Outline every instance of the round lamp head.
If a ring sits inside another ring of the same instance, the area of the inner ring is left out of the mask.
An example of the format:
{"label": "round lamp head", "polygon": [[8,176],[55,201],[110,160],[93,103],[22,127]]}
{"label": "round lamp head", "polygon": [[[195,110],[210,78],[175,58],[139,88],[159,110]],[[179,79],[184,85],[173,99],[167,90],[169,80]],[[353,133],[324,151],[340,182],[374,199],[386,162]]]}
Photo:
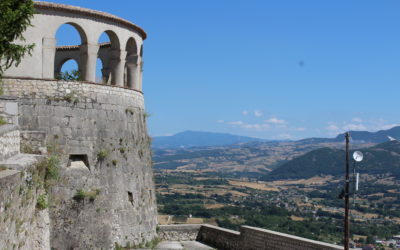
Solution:
{"label": "round lamp head", "polygon": [[353,154],[353,159],[357,162],[361,162],[363,160],[363,156],[362,152],[358,151],[355,151]]}

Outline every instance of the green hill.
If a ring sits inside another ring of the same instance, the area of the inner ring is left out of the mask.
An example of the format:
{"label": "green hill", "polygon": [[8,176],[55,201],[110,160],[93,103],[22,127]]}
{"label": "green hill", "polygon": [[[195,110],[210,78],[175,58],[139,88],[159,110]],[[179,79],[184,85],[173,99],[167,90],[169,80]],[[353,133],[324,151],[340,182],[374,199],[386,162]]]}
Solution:
{"label": "green hill", "polygon": [[[327,148],[322,148],[320,149],[314,150],[290,161],[282,165],[268,174],[262,179],[267,180],[294,179],[309,178],[318,175],[331,175],[335,176],[344,175],[345,167],[345,151],[343,150]],[[360,163],[357,164],[358,172],[370,174],[384,174],[388,173],[400,180],[400,142],[396,141],[390,141],[368,148],[360,150],[364,155],[364,160]],[[350,163],[352,168],[353,159]]]}

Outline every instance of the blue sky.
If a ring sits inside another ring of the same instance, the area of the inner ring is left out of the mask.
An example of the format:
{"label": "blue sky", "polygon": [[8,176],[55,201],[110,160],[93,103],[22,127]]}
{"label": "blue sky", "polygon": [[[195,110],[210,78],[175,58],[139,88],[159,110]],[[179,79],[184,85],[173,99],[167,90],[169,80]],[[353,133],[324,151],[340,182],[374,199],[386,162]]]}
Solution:
{"label": "blue sky", "polygon": [[168,135],[187,130],[223,132],[272,139],[296,139],[310,137],[331,137],[346,130],[366,130],[373,131],[390,128],[400,123],[399,99],[400,93],[400,1],[339,0],[331,1],[309,0],[189,0],[104,1],[60,0],[55,2],[79,6],[108,12],[129,20],[142,27],[149,34],[144,46],[144,59],[145,63],[143,83],[147,111],[151,114],[149,121],[150,134],[154,136]]}

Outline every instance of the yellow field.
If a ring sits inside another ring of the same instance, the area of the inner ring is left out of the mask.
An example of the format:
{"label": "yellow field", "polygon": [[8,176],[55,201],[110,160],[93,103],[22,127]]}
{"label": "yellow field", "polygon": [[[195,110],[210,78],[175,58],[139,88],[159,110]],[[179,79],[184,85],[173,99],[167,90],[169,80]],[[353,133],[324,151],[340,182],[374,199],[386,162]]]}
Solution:
{"label": "yellow field", "polygon": [[230,179],[229,184],[233,186],[246,187],[250,188],[255,189],[266,191],[274,191],[278,192],[279,190],[278,188],[270,186],[264,183],[249,182],[241,181],[235,181],[231,180]]}
{"label": "yellow field", "polygon": [[291,220],[296,221],[303,221],[306,220],[302,217],[300,217],[292,215],[291,218]]}
{"label": "yellow field", "polygon": [[292,180],[278,181],[274,181],[270,183],[274,186],[291,185],[305,184],[303,185],[318,185],[326,183],[328,181],[332,180],[333,176],[326,176],[322,177],[317,176],[307,179]]}
{"label": "yellow field", "polygon": [[221,208],[225,206],[224,204],[206,204],[203,206],[207,209],[212,209]]}

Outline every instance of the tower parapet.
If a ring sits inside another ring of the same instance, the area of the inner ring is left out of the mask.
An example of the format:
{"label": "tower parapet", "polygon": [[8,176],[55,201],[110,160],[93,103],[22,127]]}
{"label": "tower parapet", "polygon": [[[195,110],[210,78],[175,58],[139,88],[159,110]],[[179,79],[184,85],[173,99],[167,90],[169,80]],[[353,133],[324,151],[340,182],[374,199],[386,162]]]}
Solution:
{"label": "tower parapet", "polygon": [[[44,2],[35,2],[36,13],[31,21],[33,26],[29,28],[23,35],[25,39],[22,43],[35,44],[31,56],[25,56],[20,65],[9,69],[5,72],[5,76],[17,78],[25,77],[40,79],[55,79],[63,63],[70,59],[76,60],[83,81],[96,82],[96,62],[99,57],[103,64],[103,83],[116,86],[129,88],[142,91],[143,41],[147,36],[142,28],[124,19],[102,12],[73,6]],[[81,40],[80,46],[57,48],[56,32],[64,24],[72,25],[78,32]],[[109,36],[110,40],[109,46],[101,46],[98,42],[100,35],[105,32]]]}

